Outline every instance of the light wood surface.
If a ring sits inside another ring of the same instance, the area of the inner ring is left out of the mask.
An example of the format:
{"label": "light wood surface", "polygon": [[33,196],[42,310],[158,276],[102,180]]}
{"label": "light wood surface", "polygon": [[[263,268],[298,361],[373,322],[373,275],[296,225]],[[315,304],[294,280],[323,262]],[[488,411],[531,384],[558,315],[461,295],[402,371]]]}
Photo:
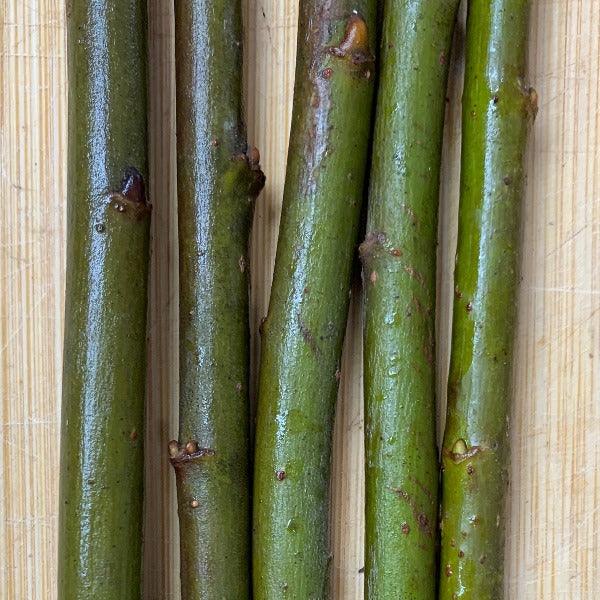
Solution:
{"label": "light wood surface", "polygon": [[[525,206],[523,275],[515,380],[516,391],[512,437],[513,456],[506,580],[510,600],[592,600],[599,597],[600,563],[600,145],[600,2],[596,0],[532,0],[530,79],[542,99],[528,159],[530,178]],[[0,426],[0,598],[10,600],[53,600],[56,560],[57,500],[66,190],[66,50],[64,0],[0,0]],[[173,483],[164,447],[176,431],[177,363],[177,273],[174,147],[172,0],[149,1],[149,54],[151,62],[151,193],[155,209],[149,342],[150,357],[147,429],[147,477],[144,600],[179,599],[176,519]],[[282,195],[294,73],[297,0],[246,0],[246,85],[250,141],[260,148],[268,183],[258,202],[252,245],[252,298],[253,352],[259,354],[257,325],[266,312]],[[360,316],[360,293],[356,288],[349,323],[336,430],[332,492],[333,597],[347,599],[362,598],[363,499]],[[440,406],[444,400],[456,220],[460,119],[461,33],[459,29],[448,113],[440,231],[438,344]]]}

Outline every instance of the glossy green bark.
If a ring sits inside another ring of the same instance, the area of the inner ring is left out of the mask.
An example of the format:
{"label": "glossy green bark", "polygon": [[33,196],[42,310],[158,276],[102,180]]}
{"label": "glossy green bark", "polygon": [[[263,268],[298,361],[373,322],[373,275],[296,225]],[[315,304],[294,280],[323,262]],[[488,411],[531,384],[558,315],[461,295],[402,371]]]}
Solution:
{"label": "glossy green bark", "polygon": [[169,450],[176,474],[180,531],[182,597],[187,600],[224,598],[240,600],[251,596],[249,403],[248,398],[249,336],[247,251],[254,201],[264,182],[256,149],[247,153],[242,100],[241,2],[228,0],[179,0],[175,5],[177,152],[178,173],[180,362],[179,443],[171,442]]}
{"label": "glossy green bark", "polygon": [[437,221],[442,138],[450,47],[459,0],[388,0],[384,3],[381,48],[381,69],[370,185],[367,236],[361,250],[366,297],[364,334],[366,485],[366,598],[429,600],[435,598],[439,465],[435,437],[435,326]]}
{"label": "glossy green bark", "polygon": [[520,259],[520,236],[521,206],[525,179],[523,161],[528,129],[536,110],[536,94],[525,85],[528,2],[524,0],[472,0],[469,4],[467,31],[465,87],[463,101],[463,140],[458,242],[455,275],[455,296],[447,420],[443,446],[442,547],[440,577],[440,599],[498,600],[503,597],[504,529],[504,509],[510,453],[508,431],[512,390],[511,381]]}
{"label": "glossy green bark", "polygon": [[149,216],[143,181],[147,171],[145,3],[119,0],[71,1],[68,19],[69,123],[67,271],[64,356],[59,530],[58,597],[62,600],[122,600],[140,598],[143,482],[143,410],[145,390],[145,352]]}
{"label": "glossy green bark", "polygon": [[283,208],[269,311],[263,329],[255,456],[253,575],[255,599],[323,599],[328,597],[328,501],[332,424],[349,296],[351,269],[357,240],[370,132],[374,70],[375,1],[301,0],[300,7],[295,92]]}

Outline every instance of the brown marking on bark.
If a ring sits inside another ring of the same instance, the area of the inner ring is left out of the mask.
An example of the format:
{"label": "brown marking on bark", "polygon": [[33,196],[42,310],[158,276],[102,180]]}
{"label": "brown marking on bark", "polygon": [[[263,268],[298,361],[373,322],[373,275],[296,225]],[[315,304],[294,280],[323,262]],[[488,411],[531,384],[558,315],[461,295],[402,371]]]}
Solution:
{"label": "brown marking on bark", "polygon": [[404,535],[408,535],[410,532],[410,527],[408,523],[404,522],[403,522],[401,526],[401,530]]}
{"label": "brown marking on bark", "polygon": [[472,464],[468,464],[466,470],[468,475],[474,475],[472,474],[476,471],[475,470]]}
{"label": "brown marking on bark", "polygon": [[439,56],[439,64],[443,66],[444,65],[447,63],[447,57],[445,51],[442,51]]}
{"label": "brown marking on bark", "polygon": [[468,302],[465,307],[467,312],[469,313],[472,312],[473,308],[473,306],[471,302]]}
{"label": "brown marking on bark", "polygon": [[260,160],[260,154],[259,149],[253,146],[250,149],[247,154],[250,167],[254,169],[259,168]]}
{"label": "brown marking on bark", "polygon": [[251,147],[247,152],[233,156],[233,160],[242,161],[247,167],[247,169],[243,175],[242,181],[247,183],[247,194],[252,199],[256,198],[264,186],[266,178],[260,167],[260,153],[256,147]]}
{"label": "brown marking on bark", "polygon": [[446,577],[451,577],[453,574],[453,572],[450,564],[447,564],[445,567],[445,573]]}
{"label": "brown marking on bark", "polygon": [[191,501],[190,506],[194,509],[198,508],[199,507],[199,503],[198,500],[195,499]]}
{"label": "brown marking on bark", "polygon": [[536,118],[538,112],[539,106],[539,97],[537,91],[531,86],[527,91],[526,95],[527,101],[526,106],[528,114],[532,121]]}
{"label": "brown marking on bark", "polygon": [[423,532],[424,533],[428,535],[431,535],[431,531],[429,521],[427,517],[424,513],[419,513],[417,517],[417,522],[419,527]]}
{"label": "brown marking on bark", "polygon": [[370,283],[374,285],[377,281],[378,277],[378,273],[376,271],[372,271],[370,275]]}
{"label": "brown marking on bark", "polygon": [[459,558],[463,558],[464,556],[464,552],[461,550],[459,550],[458,554]]}
{"label": "brown marking on bark", "polygon": [[375,231],[368,234],[367,235],[364,242],[359,246],[359,255],[362,262],[366,264],[370,258],[378,256],[387,253],[395,258],[400,258],[403,254],[402,249],[395,247],[390,247],[387,243],[387,235],[381,231]]}
{"label": "brown marking on bark", "polygon": [[416,522],[421,532],[428,536],[432,537],[432,532],[429,520],[425,514],[421,511],[414,500],[408,492],[399,488],[391,488],[392,492],[407,503],[412,510]]}
{"label": "brown marking on bark", "polygon": [[282,481],[286,478],[286,474],[285,470],[277,470],[275,474],[276,478],[278,481]]}
{"label": "brown marking on bark", "polygon": [[459,289],[457,285],[455,288],[455,296],[457,299],[461,299],[463,295],[461,291]]}
{"label": "brown marking on bark", "polygon": [[310,348],[315,355],[319,355],[319,350],[314,336],[313,334],[303,321],[298,314],[298,324],[303,338],[306,343]]}
{"label": "brown marking on bark", "polygon": [[327,68],[323,70],[322,73],[323,78],[327,80],[331,78],[333,74],[333,70],[331,68]]}
{"label": "brown marking on bark", "polygon": [[359,15],[353,14],[348,20],[344,37],[337,48],[332,48],[331,52],[337,56],[345,56],[357,51],[364,52],[365,48],[368,50],[369,43],[367,26],[365,21]]}
{"label": "brown marking on bark", "polygon": [[392,491],[399,497],[403,499],[408,503],[412,505],[410,502],[410,498],[409,494],[405,491],[401,489],[397,488],[392,488]]}
{"label": "brown marking on bark", "polygon": [[424,278],[422,274],[411,266],[409,265],[405,265],[404,270],[409,274],[411,278],[416,280],[421,286],[424,286],[425,284]]}
{"label": "brown marking on bark", "polygon": [[352,14],[348,20],[343,38],[337,47],[331,47],[328,51],[331,55],[342,60],[351,67],[351,71],[359,77],[363,77],[368,80],[371,76],[371,71],[374,65],[374,57],[370,50],[369,43],[369,34],[367,25],[363,18],[356,14]]}
{"label": "brown marking on bark", "polygon": [[503,182],[506,186],[510,186],[512,183],[512,178],[508,175],[503,178]]}
{"label": "brown marking on bark", "polygon": [[434,499],[433,495],[431,492],[418,478],[411,476],[409,476],[409,480],[413,482],[433,503]]}
{"label": "brown marking on bark", "polygon": [[423,306],[420,300],[417,296],[413,295],[412,298],[412,303],[414,304],[416,311],[420,314],[424,314],[425,311]]}
{"label": "brown marking on bark", "polygon": [[136,429],[133,429],[130,433],[129,437],[132,442],[136,441],[138,437],[138,433]]}
{"label": "brown marking on bark", "polygon": [[146,201],[145,184],[142,176],[135,167],[129,167],[125,172],[122,184],[121,192],[123,196],[127,198],[130,202],[145,205]]}
{"label": "brown marking on bark", "polygon": [[109,205],[113,210],[126,216],[133,220],[138,221],[150,214],[151,210],[151,205],[147,202],[144,181],[142,176],[135,167],[129,167],[125,171],[120,190],[108,193]]}
{"label": "brown marking on bark", "polygon": [[369,232],[366,237],[364,242],[359,247],[359,254],[361,261],[365,264],[372,257],[384,247],[387,237],[385,233],[380,231],[375,231],[373,232]]}
{"label": "brown marking on bark", "polygon": [[423,353],[426,361],[429,365],[433,365],[434,363],[434,358],[433,345],[431,341],[429,341],[424,344],[423,349]]}
{"label": "brown marking on bark", "polygon": [[171,463],[176,470],[188,463],[207,457],[215,456],[215,450],[208,448],[200,448],[197,441],[188,441],[185,445],[179,444],[176,440],[169,441],[169,454]]}

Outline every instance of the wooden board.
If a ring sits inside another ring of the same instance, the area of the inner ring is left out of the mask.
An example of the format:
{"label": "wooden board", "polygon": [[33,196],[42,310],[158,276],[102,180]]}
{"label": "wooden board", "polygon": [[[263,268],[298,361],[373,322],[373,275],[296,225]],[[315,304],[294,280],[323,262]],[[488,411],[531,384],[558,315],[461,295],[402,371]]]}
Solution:
{"label": "wooden board", "polygon": [[[600,574],[600,88],[600,2],[596,0],[532,0],[531,79],[542,101],[528,160],[530,174],[524,221],[524,257],[515,381],[512,478],[506,576],[508,597],[515,600],[591,600],[597,597]],[[0,0],[0,426],[0,598],[11,600],[54,600],[55,589],[61,348],[63,306],[66,181],[66,64],[64,0]],[[166,442],[175,435],[177,384],[177,296],[174,144],[172,0],[149,1],[149,52],[151,63],[151,190],[154,207],[147,443],[147,478],[144,599],[163,600],[179,598],[177,535],[173,482],[165,454]],[[245,0],[247,102],[250,140],[260,148],[269,183],[258,202],[252,246],[252,331],[266,312],[283,187],[293,81],[298,0]],[[360,355],[360,301],[357,295],[349,323],[336,432],[332,508],[333,576],[334,598],[362,598],[362,427]],[[442,407],[448,356],[448,337],[457,200],[461,59],[454,65],[447,125],[440,232],[439,393]],[[258,336],[253,336],[253,352],[258,353]]]}

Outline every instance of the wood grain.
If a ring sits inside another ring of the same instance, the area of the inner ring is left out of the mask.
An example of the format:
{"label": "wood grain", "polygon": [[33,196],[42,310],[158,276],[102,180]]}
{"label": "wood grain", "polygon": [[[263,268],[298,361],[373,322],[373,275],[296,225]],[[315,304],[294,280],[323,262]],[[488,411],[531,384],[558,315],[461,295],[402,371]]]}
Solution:
{"label": "wood grain", "polygon": [[[530,176],[524,214],[524,255],[515,379],[512,480],[506,578],[509,599],[590,600],[596,597],[600,572],[600,78],[600,2],[596,0],[532,0],[530,77],[542,100],[528,159]],[[11,600],[53,600],[56,557],[58,443],[62,341],[66,186],[66,52],[64,0],[0,0],[0,424],[0,598]],[[150,600],[179,599],[177,533],[173,483],[164,449],[177,428],[177,265],[174,145],[172,0],[149,1],[151,188],[154,210],[148,389],[144,598]],[[246,0],[246,81],[249,140],[260,148],[268,182],[257,206],[252,243],[252,318],[254,370],[261,343],[256,329],[267,308],[284,179],[295,61],[297,0]],[[362,598],[363,467],[360,317],[362,301],[357,287],[349,320],[337,417],[332,492],[333,598]],[[444,405],[456,219],[460,122],[461,33],[459,29],[449,99],[441,201],[438,303],[439,409]]]}

